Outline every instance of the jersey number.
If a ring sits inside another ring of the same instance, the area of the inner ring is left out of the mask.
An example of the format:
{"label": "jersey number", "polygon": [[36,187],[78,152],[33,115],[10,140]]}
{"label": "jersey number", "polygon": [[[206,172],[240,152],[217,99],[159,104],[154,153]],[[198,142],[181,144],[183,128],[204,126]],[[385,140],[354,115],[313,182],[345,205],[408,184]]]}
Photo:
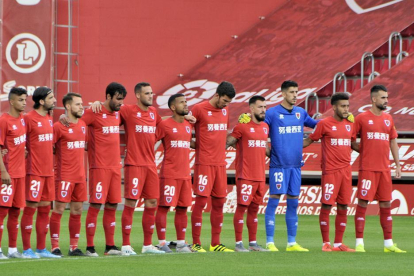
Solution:
{"label": "jersey number", "polygon": [[364,189],[369,190],[371,187],[371,180],[363,179],[362,182],[362,189]]}
{"label": "jersey number", "polygon": [[1,186],[1,190],[0,194],[7,195],[12,195],[13,190],[12,189],[12,185],[2,184]]}
{"label": "jersey number", "polygon": [[31,183],[30,189],[31,191],[35,191],[39,192],[40,188],[40,181],[32,180]]}
{"label": "jersey number", "polygon": [[281,183],[279,182],[283,182],[283,172],[276,172],[275,174],[274,172],[275,182]]}
{"label": "jersey number", "polygon": [[200,175],[198,176],[199,180],[199,185],[207,185],[208,182],[207,175]]}
{"label": "jersey number", "polygon": [[326,185],[325,183],[325,193],[329,194],[333,194],[334,185],[332,184],[327,183]]}
{"label": "jersey number", "polygon": [[96,186],[96,192],[99,192],[97,193],[102,192],[102,184],[101,186],[102,182],[98,182]]}
{"label": "jersey number", "polygon": [[61,189],[64,191],[67,191],[69,188],[71,183],[69,182],[61,181],[62,187]]}
{"label": "jersey number", "polygon": [[252,191],[252,185],[242,184],[241,194],[250,195],[251,195]]}
{"label": "jersey number", "polygon": [[173,186],[166,185],[164,191],[164,195],[169,196],[174,196],[175,194],[175,187]]}
{"label": "jersey number", "polygon": [[132,182],[133,186],[133,188],[135,188],[136,189],[139,183],[139,182],[138,178],[133,178]]}

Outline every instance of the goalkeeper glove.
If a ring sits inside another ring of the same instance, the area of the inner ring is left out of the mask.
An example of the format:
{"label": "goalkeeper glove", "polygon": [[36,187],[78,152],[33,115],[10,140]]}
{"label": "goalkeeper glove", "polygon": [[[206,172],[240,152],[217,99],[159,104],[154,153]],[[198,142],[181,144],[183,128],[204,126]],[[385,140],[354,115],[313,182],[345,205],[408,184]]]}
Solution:
{"label": "goalkeeper glove", "polygon": [[249,123],[251,121],[251,117],[249,116],[252,116],[248,113],[244,113],[240,115],[238,119],[238,122],[244,124]]}
{"label": "goalkeeper glove", "polygon": [[349,114],[347,118],[348,121],[352,123],[354,123],[354,117],[352,113],[349,113]]}

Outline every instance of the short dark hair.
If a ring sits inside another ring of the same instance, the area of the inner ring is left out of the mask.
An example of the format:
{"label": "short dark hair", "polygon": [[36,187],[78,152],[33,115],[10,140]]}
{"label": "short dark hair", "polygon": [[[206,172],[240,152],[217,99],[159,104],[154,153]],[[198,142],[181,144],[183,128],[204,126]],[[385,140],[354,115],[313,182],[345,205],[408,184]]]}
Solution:
{"label": "short dark hair", "polygon": [[38,109],[40,106],[40,100],[45,100],[45,99],[49,94],[53,92],[51,88],[45,86],[41,86],[41,87],[36,88],[33,94],[32,99],[34,103],[33,109]]}
{"label": "short dark hair", "polygon": [[168,106],[171,110],[171,105],[174,103],[175,99],[181,97],[185,97],[185,95],[183,94],[177,93],[179,94],[175,94],[171,96],[168,100]]}
{"label": "short dark hair", "polygon": [[331,101],[331,105],[335,105],[338,101],[343,100],[349,100],[349,94],[346,92],[338,92],[340,93],[336,93],[332,96]]}
{"label": "short dark hair", "polygon": [[371,88],[370,92],[371,96],[372,94],[380,91],[388,92],[387,88],[383,85],[375,85]]}
{"label": "short dark hair", "polygon": [[26,89],[19,87],[12,87],[10,91],[8,97],[9,101],[11,99],[12,95],[20,96],[22,95],[26,95],[28,94],[26,90]]}
{"label": "short dark hair", "polygon": [[134,92],[137,93],[141,92],[142,87],[146,87],[151,86],[150,83],[145,82],[141,82],[137,84],[136,85],[134,89]]}
{"label": "short dark hair", "polygon": [[231,99],[235,98],[236,92],[234,87],[230,82],[224,81],[217,86],[216,92],[220,97],[225,96],[229,97]]}
{"label": "short dark hair", "polygon": [[106,88],[106,92],[105,96],[108,95],[110,95],[112,99],[116,94],[122,95],[125,98],[127,94],[127,92],[125,88],[122,84],[115,82],[111,82]]}
{"label": "short dark hair", "polygon": [[69,103],[69,104],[72,103],[73,99],[73,97],[77,97],[82,98],[81,94],[76,93],[72,92],[67,93],[63,98],[62,101],[63,105],[65,108],[66,110],[66,104]]}
{"label": "short dark hair", "polygon": [[281,90],[285,90],[284,91],[288,89],[290,87],[298,87],[298,86],[297,82],[296,82],[292,80],[287,80],[283,82],[281,86]]}
{"label": "short dark hair", "polygon": [[254,96],[249,99],[249,105],[254,104],[258,101],[266,101],[266,100],[263,96],[257,95]]}

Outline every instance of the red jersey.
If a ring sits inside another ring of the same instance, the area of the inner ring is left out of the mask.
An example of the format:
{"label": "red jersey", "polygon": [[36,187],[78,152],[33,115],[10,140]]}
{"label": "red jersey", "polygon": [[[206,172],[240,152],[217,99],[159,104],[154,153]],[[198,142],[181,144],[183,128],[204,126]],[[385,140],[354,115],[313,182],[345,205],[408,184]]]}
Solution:
{"label": "red jersey", "polygon": [[236,146],[236,178],[254,181],[266,181],[265,170],[265,162],[267,141],[268,139],[269,127],[266,123],[262,122],[260,124],[250,121],[249,123],[236,125],[231,134],[234,138],[238,139]]}
{"label": "red jersey", "polygon": [[125,133],[127,153],[125,159],[125,165],[140,166],[155,165],[155,157],[154,148],[156,140],[156,127],[158,123],[162,121],[155,108],[151,106],[145,112],[136,105],[123,105],[120,110],[122,122],[125,127]]}
{"label": "red jersey", "polygon": [[226,165],[226,160],[225,150],[227,134],[227,129],[229,125],[229,119],[228,108],[219,109],[212,106],[208,101],[206,101],[195,105],[192,109],[191,113],[197,120],[195,126],[196,148],[196,155],[195,164],[206,165]]}
{"label": "red jersey", "polygon": [[25,157],[26,135],[26,129],[23,114],[16,118],[12,116],[5,112],[0,118],[0,144],[3,149],[7,149],[8,153],[3,158],[7,171],[11,178],[20,178],[26,176],[25,165]]}
{"label": "red jersey", "polygon": [[359,133],[361,139],[360,144],[360,170],[369,171],[390,171],[390,162],[389,158],[390,152],[390,141],[397,138],[398,136],[392,117],[388,114],[383,112],[380,116],[376,116],[371,111],[367,111],[356,116],[355,122],[354,137]]}
{"label": "red jersey", "polygon": [[27,140],[26,145],[28,152],[26,163],[27,174],[39,176],[54,176],[53,158],[53,123],[52,118],[48,113],[46,116],[42,116],[35,111],[37,110],[33,110],[24,116],[26,127]]}
{"label": "red jersey", "polygon": [[77,183],[86,181],[85,180],[84,157],[85,147],[86,125],[84,121],[79,120],[77,124],[70,123],[68,128],[58,121],[54,125],[54,137],[56,161],[55,180],[62,180]]}
{"label": "red jersey", "polygon": [[168,118],[157,125],[156,137],[157,141],[162,139],[164,150],[164,157],[160,173],[160,178],[179,179],[191,179],[190,165],[189,161],[190,147],[190,142],[192,138],[192,125],[186,120],[182,123],[178,123],[172,118]]}
{"label": "red jersey", "polygon": [[86,109],[82,118],[82,119],[88,127],[88,154],[89,168],[96,169],[94,168],[104,169],[119,168],[121,167],[120,148],[120,137],[119,132],[120,118],[118,112],[110,112],[102,105],[102,111],[98,113],[93,113],[91,109]]}
{"label": "red jersey", "polygon": [[321,140],[322,155],[321,166],[323,172],[339,169],[349,166],[351,161],[351,141],[356,141],[353,137],[353,124],[347,120],[338,121],[333,117],[329,117],[322,120],[317,124],[309,138],[315,141]]}

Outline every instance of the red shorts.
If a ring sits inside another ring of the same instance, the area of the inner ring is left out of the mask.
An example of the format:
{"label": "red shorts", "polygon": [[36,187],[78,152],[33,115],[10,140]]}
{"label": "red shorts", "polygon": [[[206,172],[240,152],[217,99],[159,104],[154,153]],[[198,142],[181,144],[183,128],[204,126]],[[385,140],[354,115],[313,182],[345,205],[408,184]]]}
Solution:
{"label": "red shorts", "polygon": [[26,200],[31,202],[50,201],[55,201],[55,197],[54,176],[48,176],[26,175],[26,185],[25,190],[26,196]]}
{"label": "red shorts", "polygon": [[5,184],[1,184],[0,187],[0,206],[3,207],[12,207],[21,208],[25,207],[26,203],[25,194],[25,178],[23,177],[21,178],[12,178],[11,180],[11,184],[9,185]]}
{"label": "red shorts", "polygon": [[347,205],[351,203],[352,191],[352,170],[350,166],[344,168],[338,169],[322,175],[322,183],[321,181],[322,189],[322,196],[321,203],[328,205],[333,205],[336,203],[344,205]]}
{"label": "red shorts", "polygon": [[159,206],[174,206],[187,207],[192,205],[192,188],[191,179],[160,179],[160,195]]}
{"label": "red shorts", "polygon": [[378,172],[372,171],[359,171],[358,182],[358,198],[364,200],[371,201],[375,200],[382,201],[392,201],[392,188],[391,171],[382,171]]}
{"label": "red shorts", "polygon": [[80,202],[87,201],[86,181],[80,182],[59,181],[55,181],[56,201],[69,203],[70,202]]}
{"label": "red shorts", "polygon": [[121,195],[121,174],[120,169],[90,169],[89,174],[90,177],[89,182],[89,192],[90,196],[89,201],[90,203],[101,204],[110,203],[114,204],[122,202]]}
{"label": "red shorts", "polygon": [[148,199],[158,199],[159,195],[159,180],[157,170],[155,165],[153,166],[124,166],[124,197],[128,199],[133,199],[137,200],[141,198]]}
{"label": "red shorts", "polygon": [[195,165],[194,170],[194,177],[193,186],[194,194],[201,196],[208,197],[212,196],[214,197],[223,198],[227,196],[227,175],[225,166],[217,166],[199,165]]}
{"label": "red shorts", "polygon": [[264,196],[266,192],[266,185],[264,181],[254,181],[242,179],[237,179],[236,181],[237,193],[237,203],[241,205],[244,205],[249,206],[252,201],[255,203],[260,205],[263,201]]}

